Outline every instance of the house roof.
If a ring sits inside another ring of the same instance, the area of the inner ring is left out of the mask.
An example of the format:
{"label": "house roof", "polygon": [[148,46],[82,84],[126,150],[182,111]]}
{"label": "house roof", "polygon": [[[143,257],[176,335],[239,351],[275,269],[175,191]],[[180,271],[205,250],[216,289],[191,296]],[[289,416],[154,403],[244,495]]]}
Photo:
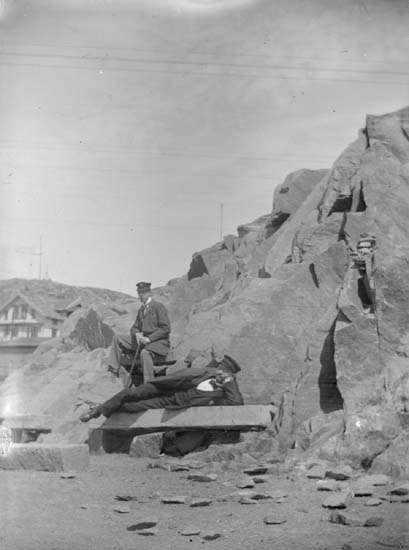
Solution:
{"label": "house roof", "polygon": [[12,303],[16,298],[20,298],[22,300],[27,303],[27,305],[44,316],[44,317],[59,320],[65,320],[60,314],[56,312],[54,302],[50,299],[45,296],[38,296],[34,298],[29,298],[20,292],[13,295],[5,302],[0,306],[0,312]]}

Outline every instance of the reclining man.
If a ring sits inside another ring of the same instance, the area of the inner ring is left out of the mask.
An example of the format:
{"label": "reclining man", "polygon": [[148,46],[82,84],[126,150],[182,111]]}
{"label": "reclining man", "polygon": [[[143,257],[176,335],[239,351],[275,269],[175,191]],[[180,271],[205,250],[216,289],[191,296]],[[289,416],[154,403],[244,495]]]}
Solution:
{"label": "reclining man", "polygon": [[242,369],[231,356],[225,355],[221,361],[212,360],[206,367],[193,367],[182,369],[174,373],[156,378],[139,386],[125,389],[119,392],[103,403],[92,408],[80,417],[81,422],[86,422],[101,415],[108,417],[115,412],[124,412],[135,413],[150,409],[166,408],[171,410],[208,405],[243,405],[243,398],[234,375]]}
{"label": "reclining man", "polygon": [[167,310],[165,306],[159,302],[153,300],[151,292],[151,284],[146,282],[140,282],[136,285],[139,298],[143,304],[138,311],[135,321],[130,330],[130,334],[118,334],[114,336],[108,360],[108,370],[118,375],[121,364],[121,356],[123,350],[134,351],[134,354],[137,349],[141,349],[139,358],[144,382],[154,378],[154,362],[158,360],[164,360],[169,351],[170,345],[169,335],[170,333],[170,324]]}

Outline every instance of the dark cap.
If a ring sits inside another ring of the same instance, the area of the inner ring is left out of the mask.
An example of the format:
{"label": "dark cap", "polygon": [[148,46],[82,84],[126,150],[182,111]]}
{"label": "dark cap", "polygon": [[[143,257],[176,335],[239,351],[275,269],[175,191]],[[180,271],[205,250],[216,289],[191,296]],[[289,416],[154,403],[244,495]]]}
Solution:
{"label": "dark cap", "polygon": [[147,282],[138,282],[136,285],[137,290],[138,294],[140,291],[141,293],[148,292],[151,290],[151,283]]}
{"label": "dark cap", "polygon": [[237,362],[231,357],[228,355],[224,355],[223,359],[222,360],[219,364],[219,368],[220,367],[229,371],[233,373],[238,373],[241,369],[241,368]]}

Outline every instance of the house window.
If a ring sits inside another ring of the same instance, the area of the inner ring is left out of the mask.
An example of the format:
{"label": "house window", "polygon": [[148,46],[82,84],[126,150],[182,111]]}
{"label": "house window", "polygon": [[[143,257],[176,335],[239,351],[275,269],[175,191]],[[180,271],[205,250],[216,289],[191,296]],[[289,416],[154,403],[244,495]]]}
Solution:
{"label": "house window", "polygon": [[35,310],[31,308],[30,311],[31,318],[34,319],[36,318],[36,314]]}
{"label": "house window", "polygon": [[15,338],[18,337],[18,328],[17,326],[13,326],[12,328],[11,326],[11,338]]}
{"label": "house window", "polygon": [[12,320],[14,320],[18,319],[18,312],[19,308],[17,307],[13,307],[12,312]]}
{"label": "house window", "polygon": [[30,337],[34,338],[38,336],[38,327],[30,327]]}
{"label": "house window", "polygon": [[28,308],[26,306],[22,306],[21,309],[21,319],[25,320],[27,318]]}
{"label": "house window", "polygon": [[58,332],[56,328],[52,328],[52,337],[56,337],[58,334]]}

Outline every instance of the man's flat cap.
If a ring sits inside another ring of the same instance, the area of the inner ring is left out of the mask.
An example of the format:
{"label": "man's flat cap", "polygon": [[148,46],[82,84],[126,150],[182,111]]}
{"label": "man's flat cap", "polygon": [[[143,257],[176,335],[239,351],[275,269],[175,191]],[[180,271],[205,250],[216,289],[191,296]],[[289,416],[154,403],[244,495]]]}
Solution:
{"label": "man's flat cap", "polygon": [[224,355],[224,356],[221,362],[220,361],[220,366],[225,368],[232,372],[232,373],[236,373],[240,371],[242,369],[239,365],[232,357],[228,355]]}
{"label": "man's flat cap", "polygon": [[136,285],[137,291],[140,292],[149,292],[151,289],[151,283],[147,282],[138,282]]}

